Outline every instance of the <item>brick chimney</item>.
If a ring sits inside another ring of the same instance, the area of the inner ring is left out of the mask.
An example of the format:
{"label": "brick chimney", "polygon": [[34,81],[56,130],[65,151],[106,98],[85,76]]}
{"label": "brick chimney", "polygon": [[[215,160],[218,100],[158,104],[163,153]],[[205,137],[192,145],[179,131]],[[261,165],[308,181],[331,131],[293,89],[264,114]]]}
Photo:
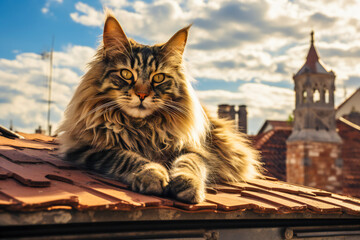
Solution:
{"label": "brick chimney", "polygon": [[[218,105],[218,117],[234,121],[237,121],[238,130],[246,134],[247,132],[247,114],[246,105],[240,105],[238,111],[235,111],[235,107],[234,105],[222,104],[220,105]],[[237,118],[236,120],[236,116],[237,114]]]}
{"label": "brick chimney", "polygon": [[45,135],[45,130],[42,129],[40,125],[39,126],[36,130],[35,128],[35,133],[37,134],[41,134]]}
{"label": "brick chimney", "polygon": [[218,105],[218,117],[220,118],[224,118],[230,120],[235,120],[235,109],[234,105],[222,104],[220,105]]}
{"label": "brick chimney", "polygon": [[239,106],[238,117],[238,127],[239,131],[244,133],[247,134],[247,114],[246,105],[241,105]]}

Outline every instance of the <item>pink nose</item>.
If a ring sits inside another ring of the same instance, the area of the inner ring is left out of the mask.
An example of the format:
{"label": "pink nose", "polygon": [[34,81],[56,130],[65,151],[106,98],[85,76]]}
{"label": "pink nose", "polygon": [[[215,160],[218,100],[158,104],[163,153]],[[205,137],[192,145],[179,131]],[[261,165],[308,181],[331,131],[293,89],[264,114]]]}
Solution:
{"label": "pink nose", "polygon": [[136,92],[138,93],[134,93],[138,96],[139,96],[140,100],[144,100],[149,94],[140,92]]}

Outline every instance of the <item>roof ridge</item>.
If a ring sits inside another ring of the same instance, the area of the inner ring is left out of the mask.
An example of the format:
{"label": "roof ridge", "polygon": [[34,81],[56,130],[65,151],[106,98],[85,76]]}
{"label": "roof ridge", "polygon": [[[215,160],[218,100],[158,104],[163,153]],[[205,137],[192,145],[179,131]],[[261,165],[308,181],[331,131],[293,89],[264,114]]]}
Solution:
{"label": "roof ridge", "polygon": [[355,92],[350,95],[352,96],[350,96],[341,103],[336,109],[336,111],[340,108],[353,97],[354,97],[357,92],[360,92],[360,87],[358,88],[354,91]]}
{"label": "roof ridge", "polygon": [[360,126],[342,117],[340,117],[339,120],[344,123],[348,125],[353,128],[354,128],[359,131],[360,131]]}
{"label": "roof ridge", "polygon": [[271,130],[264,133],[263,132],[263,136],[261,136],[255,145],[255,148],[258,149],[269,139],[272,137],[275,132],[274,128],[273,130],[272,128]]}
{"label": "roof ridge", "polygon": [[0,134],[1,132],[4,136],[5,137],[9,137],[9,136],[14,138],[25,139],[24,137],[17,133],[1,125],[0,126]]}

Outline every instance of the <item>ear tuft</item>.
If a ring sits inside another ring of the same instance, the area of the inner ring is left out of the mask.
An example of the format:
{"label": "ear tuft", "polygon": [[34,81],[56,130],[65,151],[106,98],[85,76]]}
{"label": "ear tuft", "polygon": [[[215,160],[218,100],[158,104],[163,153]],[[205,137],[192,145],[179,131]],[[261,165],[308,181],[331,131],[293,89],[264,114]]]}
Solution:
{"label": "ear tuft", "polygon": [[167,50],[170,51],[175,51],[181,54],[183,54],[185,47],[187,41],[188,35],[189,30],[192,25],[188,25],[190,26],[185,27],[177,32],[166,42],[162,48]]}
{"label": "ear tuft", "polygon": [[129,42],[123,30],[118,22],[114,16],[108,11],[107,12],[107,16],[104,27],[103,38],[104,45],[105,49],[112,48],[116,47],[116,48],[125,50],[129,48],[130,46]]}

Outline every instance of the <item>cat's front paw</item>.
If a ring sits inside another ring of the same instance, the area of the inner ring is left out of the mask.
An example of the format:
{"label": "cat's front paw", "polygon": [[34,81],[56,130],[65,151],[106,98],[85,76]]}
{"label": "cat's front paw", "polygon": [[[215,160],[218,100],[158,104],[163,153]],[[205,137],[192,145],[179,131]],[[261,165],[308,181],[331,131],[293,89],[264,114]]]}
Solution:
{"label": "cat's front paw", "polygon": [[142,193],[156,195],[162,195],[169,182],[169,175],[166,169],[163,167],[159,165],[160,166],[147,166],[139,172],[134,174],[134,177],[131,186],[132,190],[135,191]]}
{"label": "cat's front paw", "polygon": [[199,203],[205,200],[205,187],[203,183],[195,176],[179,175],[172,179],[170,183],[169,184],[169,190],[171,195],[180,200],[189,203]]}

